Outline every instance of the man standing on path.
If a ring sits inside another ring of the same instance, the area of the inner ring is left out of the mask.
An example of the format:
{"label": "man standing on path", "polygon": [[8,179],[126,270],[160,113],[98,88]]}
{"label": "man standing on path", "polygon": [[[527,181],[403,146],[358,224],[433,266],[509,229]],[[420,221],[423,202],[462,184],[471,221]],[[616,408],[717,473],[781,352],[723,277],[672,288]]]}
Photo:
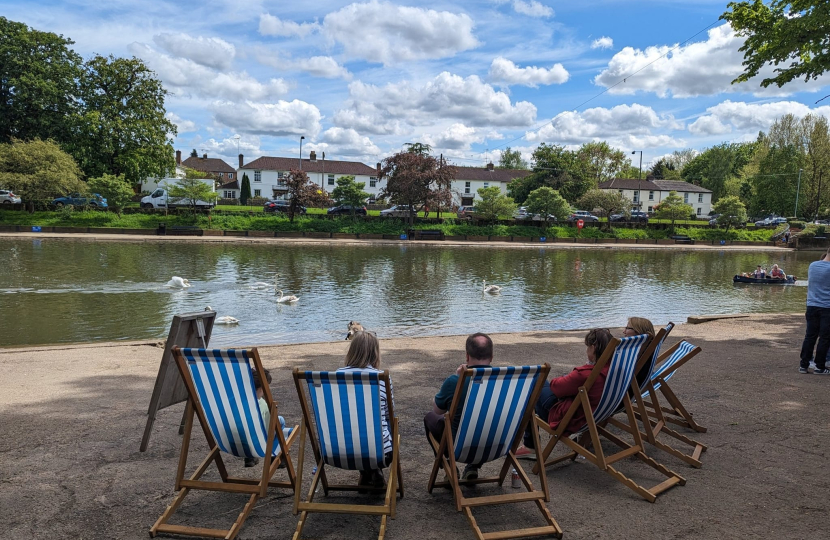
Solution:
{"label": "man standing on path", "polygon": [[826,359],[830,343],[830,248],[819,261],[811,263],[808,270],[808,286],[806,306],[806,318],[807,326],[801,352],[799,372],[807,375],[810,362],[813,357],[813,350],[818,338],[818,345],[815,351],[815,362],[816,366],[813,373],[824,375],[830,374],[830,370],[826,366]]}
{"label": "man standing on path", "polygon": [[[468,337],[466,341],[466,364],[462,364],[457,368],[456,373],[446,379],[434,399],[433,411],[428,412],[424,419],[424,423],[427,435],[431,434],[436,440],[440,441],[443,435],[445,427],[444,415],[451,406],[460,375],[467,367],[487,366],[491,364],[493,356],[493,344],[490,337],[482,333],[476,333]],[[479,464],[470,463],[466,465],[461,477],[462,480],[473,480],[478,478]],[[463,407],[459,405],[452,419],[452,433],[456,434],[460,421]],[[463,388],[460,402],[462,405],[466,396],[467,388]]]}

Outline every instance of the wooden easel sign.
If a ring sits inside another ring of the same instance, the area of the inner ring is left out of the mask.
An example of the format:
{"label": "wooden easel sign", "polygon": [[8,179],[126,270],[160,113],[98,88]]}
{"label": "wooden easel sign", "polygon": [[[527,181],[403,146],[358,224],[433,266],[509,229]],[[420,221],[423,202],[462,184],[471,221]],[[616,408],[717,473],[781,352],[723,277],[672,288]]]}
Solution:
{"label": "wooden easel sign", "polygon": [[167,339],[148,410],[148,417],[140,447],[141,452],[146,451],[157,411],[187,400],[188,394],[185,386],[172,355],[172,348],[176,346],[183,348],[189,348],[196,347],[207,348],[209,343],[216,315],[216,311],[203,311],[197,312],[175,315],[172,322],[169,335]]}

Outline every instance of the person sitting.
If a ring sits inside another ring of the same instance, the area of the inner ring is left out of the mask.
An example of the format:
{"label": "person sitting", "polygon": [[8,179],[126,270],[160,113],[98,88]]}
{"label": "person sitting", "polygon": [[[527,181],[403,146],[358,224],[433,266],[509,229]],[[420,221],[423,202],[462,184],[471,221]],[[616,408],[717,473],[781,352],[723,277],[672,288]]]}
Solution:
{"label": "person sitting", "polygon": [[[345,365],[336,371],[360,371],[381,372],[381,359],[378,340],[374,333],[363,331],[354,332],[345,360]],[[391,423],[389,415],[388,400],[392,400],[394,406],[394,395],[387,396],[385,385],[381,384],[379,388],[379,397],[381,417],[381,424],[383,435],[383,446],[385,457],[383,466],[388,466],[392,460],[392,438],[390,428]],[[382,468],[370,471],[360,471],[358,485],[369,486],[380,488],[386,486]],[[390,392],[392,389],[392,383],[390,378]]]}
{"label": "person sitting", "polygon": [[[578,395],[580,387],[584,385],[593,370],[595,362],[602,355],[612,338],[611,332],[604,328],[590,330],[585,337],[587,362],[583,365],[574,368],[569,374],[552,379],[548,385],[543,387],[535,407],[536,416],[547,420],[552,429],[556,429]],[[602,395],[609,364],[607,364],[587,392],[592,409],[596,408]],[[535,459],[534,442],[530,426],[524,435],[523,444],[516,451],[516,457],[523,459]],[[584,411],[580,407],[571,419],[565,431],[565,436],[574,433],[583,427],[586,422]]]}
{"label": "person sitting", "polygon": [[752,277],[756,278],[757,279],[763,279],[766,277],[766,273],[764,269],[763,269],[761,265],[758,265],[755,271],[753,272]]}
{"label": "person sitting", "polygon": [[[270,409],[264,397],[263,384],[258,372],[252,369],[252,375],[262,418],[266,429],[270,425],[271,414]],[[259,463],[259,459],[255,457],[246,457],[244,460],[244,467],[252,467]],[[285,436],[289,435],[290,431],[286,432],[286,426],[284,418],[280,415],[278,419],[280,426]],[[272,377],[269,370],[263,369],[268,384],[272,383]],[[283,462],[280,466],[284,466]]]}
{"label": "person sitting", "polygon": [[647,319],[639,317],[629,317],[627,324],[623,331],[623,337],[630,337],[638,335],[647,334],[653,339],[655,335],[654,327],[651,321]]}
{"label": "person sitting", "polygon": [[775,279],[786,279],[786,276],[782,269],[781,270],[777,264],[773,264],[770,274],[770,278]]}

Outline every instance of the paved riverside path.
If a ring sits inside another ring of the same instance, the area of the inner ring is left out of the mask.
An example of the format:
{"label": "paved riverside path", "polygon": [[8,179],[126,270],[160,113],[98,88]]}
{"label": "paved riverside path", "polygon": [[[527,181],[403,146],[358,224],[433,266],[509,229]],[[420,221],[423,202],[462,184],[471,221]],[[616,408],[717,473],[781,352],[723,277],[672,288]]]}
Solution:
{"label": "paved riverside path", "polygon": [[[695,325],[679,324],[668,340],[669,345],[684,337],[704,349],[672,379],[673,388],[709,432],[693,435],[709,446],[702,469],[694,469],[649,447],[651,454],[687,478],[686,486],[672,488],[652,505],[582,460],[548,469],[552,499],[548,506],[569,539],[610,538],[827,538],[830,534],[830,516],[826,510],[830,481],[826,466],[830,436],[827,419],[830,402],[830,378],[797,373],[798,353],[804,329],[802,314],[754,316]],[[90,538],[145,539],[150,526],[171,501],[180,441],[177,431],[182,405],[160,411],[147,453],[137,452],[162,349],[144,344],[109,344],[105,346],[63,346],[0,350],[0,517],[4,539]],[[401,422],[403,471],[406,493],[387,529],[388,540],[474,538],[465,518],[454,510],[449,492],[437,490],[430,496],[425,489],[432,456],[423,435],[422,417],[442,380],[463,360],[464,336],[381,340],[383,366],[392,373],[396,408]],[[264,363],[274,376],[272,387],[281,411],[291,425],[300,422],[300,410],[290,373],[292,368],[334,369],[340,365],[349,342],[260,347]],[[586,357],[582,331],[493,334],[497,365],[550,362],[553,374],[564,374]],[[253,511],[238,537],[244,539],[291,538],[297,523],[287,491],[271,490]],[[207,493],[189,495],[178,515],[179,523],[212,527],[228,527],[247,500],[243,495]],[[303,532],[312,539],[376,538],[380,518],[319,514],[311,516]],[[484,530],[543,524],[533,504],[473,510]],[[623,460],[618,468],[651,485],[662,480],[635,461]],[[200,431],[195,428],[190,471],[207,447]],[[231,460],[231,473],[252,474],[237,460]]]}

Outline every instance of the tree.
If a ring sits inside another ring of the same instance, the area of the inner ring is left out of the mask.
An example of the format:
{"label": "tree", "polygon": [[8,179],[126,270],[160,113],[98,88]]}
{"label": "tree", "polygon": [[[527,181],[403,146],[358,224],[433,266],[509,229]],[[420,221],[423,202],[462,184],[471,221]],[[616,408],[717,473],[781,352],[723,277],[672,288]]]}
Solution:
{"label": "tree", "polygon": [[481,199],[476,205],[476,210],[479,217],[486,221],[495,221],[501,216],[507,217],[511,216],[515,211],[517,206],[511,198],[503,194],[498,186],[492,186],[494,187],[480,188],[476,191]]}
{"label": "tree", "polygon": [[528,162],[522,158],[522,153],[518,150],[512,150],[509,146],[505,148],[501,154],[497,168],[504,169],[528,169]]}
{"label": "tree", "polygon": [[751,162],[758,147],[758,142],[748,142],[746,143],[723,143],[709,148],[696,156],[682,169],[681,176],[683,180],[705,187],[713,192],[712,197],[713,201],[727,194],[727,186],[730,180],[739,177],[743,168]]}
{"label": "tree", "polygon": [[682,171],[686,165],[698,155],[699,151],[689,148],[688,149],[678,150],[674,151],[666,160],[675,168],[673,169],[679,172]]}
{"label": "tree", "polygon": [[13,140],[10,144],[0,144],[0,185],[13,191],[23,199],[30,211],[34,211],[34,201],[47,201],[59,196],[74,193],[85,193],[87,186],[81,179],[82,173],[70,155],[66,153],[53,141],[36,140],[30,141]]}
{"label": "tree", "polygon": [[659,180],[673,178],[679,178],[679,174],[675,174],[675,167],[672,162],[665,158],[661,158],[653,165],[650,171],[650,175],[654,177],[654,179]]}
{"label": "tree", "polygon": [[717,213],[721,214],[717,219],[718,226],[726,227],[727,234],[730,228],[739,226],[747,221],[747,215],[745,206],[737,196],[728,196],[722,198],[713,205],[713,210]]}
{"label": "tree", "polygon": [[740,49],[744,54],[744,72],[732,82],[737,83],[748,81],[757,75],[761,69],[768,65],[781,66],[774,69],[775,76],[764,78],[760,84],[765,88],[773,84],[779,87],[795,79],[803,78],[805,82],[820,77],[830,66],[830,52],[826,39],[830,32],[830,3],[818,0],[771,0],[768,5],[761,0],[729,2],[728,9],[720,18],[729,21],[738,35],[747,38]]}
{"label": "tree", "polygon": [[175,184],[168,186],[168,195],[170,198],[183,199],[192,209],[195,218],[198,209],[197,202],[199,201],[212,202],[216,200],[216,195],[215,190],[201,179],[187,177],[178,180]]}
{"label": "tree", "polygon": [[584,177],[586,169],[579,161],[576,154],[562,146],[542,144],[533,151],[534,168],[532,173],[522,178],[512,180],[508,185],[508,193],[517,203],[522,204],[526,201],[529,193],[540,187],[546,186],[556,190],[569,202],[575,201],[583,194],[594,185],[592,180]]}
{"label": "tree", "polygon": [[591,180],[591,188],[595,188],[600,183],[614,178],[629,165],[629,160],[625,153],[610,147],[605,141],[584,143],[576,152],[576,158],[581,167],[584,178]]}
{"label": "tree", "polygon": [[676,191],[671,191],[667,197],[662,200],[659,204],[654,207],[654,214],[657,219],[670,220],[670,228],[674,232],[675,220],[686,219],[695,212],[692,206],[683,202],[683,198],[678,195]]}
{"label": "tree", "polygon": [[336,181],[337,186],[332,191],[331,196],[339,204],[346,204],[351,206],[351,214],[355,216],[355,207],[362,206],[364,202],[371,194],[364,191],[365,186],[365,182],[355,182],[355,177],[352,175],[338,177]]}
{"label": "tree", "polygon": [[528,213],[541,215],[547,224],[550,215],[555,216],[556,220],[565,220],[571,212],[571,208],[567,201],[555,189],[544,186],[535,190],[529,194],[525,203],[527,207]]}
{"label": "tree", "polygon": [[301,206],[320,207],[326,206],[330,201],[329,195],[315,183],[311,182],[306,173],[297,169],[291,169],[288,175],[284,178],[289,202],[288,213],[289,217],[289,221],[293,223],[295,217],[299,212]]}
{"label": "tree", "polygon": [[83,111],[77,121],[77,128],[69,147],[84,172],[91,177],[105,174],[122,175],[131,184],[139,183],[148,177],[161,178],[167,176],[175,167],[173,146],[168,136],[176,134],[176,126],[165,117],[164,102],[167,92],[151,70],[139,59],[96,56],[84,64],[78,95],[83,105]]}
{"label": "tree", "polygon": [[87,183],[89,192],[98,193],[107,200],[108,207],[114,209],[120,217],[122,209],[130,202],[135,194],[131,186],[121,177],[105,174],[103,176],[89,179]]}
{"label": "tree", "polygon": [[76,113],[77,82],[81,72],[81,57],[71,50],[72,41],[54,33],[37,31],[23,24],[0,17],[0,143],[7,143],[13,140],[53,139],[62,144],[71,137],[71,123]]}
{"label": "tree", "polygon": [[196,149],[194,147],[191,152],[190,157],[198,158],[198,154]]}
{"label": "tree", "polygon": [[410,227],[414,222],[414,213],[418,211],[425,205],[439,198],[443,201],[449,192],[449,187],[456,174],[455,167],[448,165],[444,161],[421,153],[406,152],[396,154],[382,161],[379,179],[387,178],[386,185],[381,192],[381,197],[389,199],[393,204],[407,206],[410,210],[408,221]]}
{"label": "tree", "polygon": [[247,205],[248,201],[251,197],[251,187],[249,178],[246,173],[243,173],[241,184],[240,195],[240,201],[243,206]]}
{"label": "tree", "polygon": [[406,152],[421,155],[428,155],[432,152],[432,147],[428,144],[418,143],[405,143],[408,147]]}
{"label": "tree", "polygon": [[[579,200],[579,206],[589,211],[599,208],[605,216],[609,217],[615,213],[620,213],[630,208],[632,201],[617,191],[594,189],[585,193]],[[611,227],[610,218],[607,223],[609,231]]]}

